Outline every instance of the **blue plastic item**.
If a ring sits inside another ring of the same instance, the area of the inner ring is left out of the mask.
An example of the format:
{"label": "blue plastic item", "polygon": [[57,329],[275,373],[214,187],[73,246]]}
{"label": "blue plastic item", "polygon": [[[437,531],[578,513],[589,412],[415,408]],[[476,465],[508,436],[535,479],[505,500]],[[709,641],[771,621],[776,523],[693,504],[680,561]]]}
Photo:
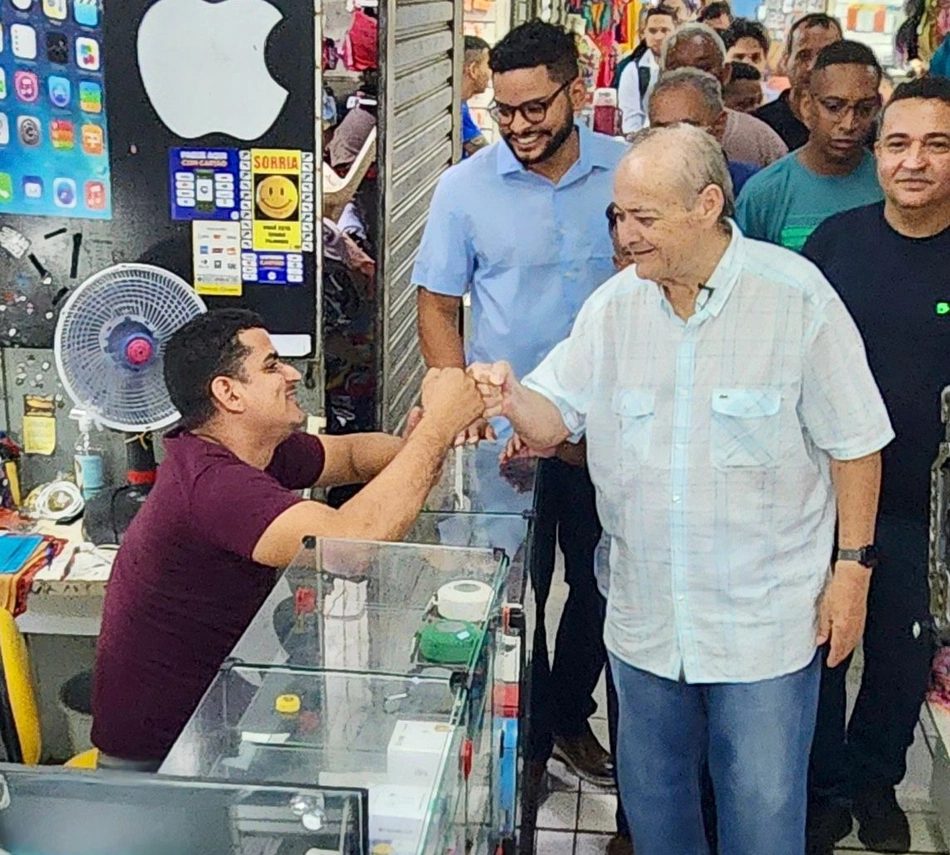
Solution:
{"label": "blue plastic item", "polygon": [[0,574],[10,574],[18,572],[30,556],[43,540],[42,536],[36,535],[26,535],[8,534],[0,537]]}

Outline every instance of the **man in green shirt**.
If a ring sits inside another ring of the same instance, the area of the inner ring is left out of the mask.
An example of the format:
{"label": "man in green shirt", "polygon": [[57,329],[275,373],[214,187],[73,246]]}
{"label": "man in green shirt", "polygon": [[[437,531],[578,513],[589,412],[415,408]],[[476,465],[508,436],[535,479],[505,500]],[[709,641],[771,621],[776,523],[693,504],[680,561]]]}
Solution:
{"label": "man in green shirt", "polygon": [[745,236],[771,242],[799,252],[814,229],[833,214],[880,201],[883,197],[877,178],[874,158],[864,145],[880,110],[881,102],[878,92],[882,71],[873,51],[864,44],[851,41],[838,41],[824,48],[819,55],[801,103],[803,117],[810,131],[809,140],[804,146],[756,174],[746,183],[737,201],[737,221]]}

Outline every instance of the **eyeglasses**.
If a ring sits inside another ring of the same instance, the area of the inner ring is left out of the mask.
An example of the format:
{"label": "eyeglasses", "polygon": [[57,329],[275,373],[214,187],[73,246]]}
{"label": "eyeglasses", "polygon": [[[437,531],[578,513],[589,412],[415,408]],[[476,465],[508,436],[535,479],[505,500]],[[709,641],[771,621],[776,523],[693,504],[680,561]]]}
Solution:
{"label": "eyeglasses", "polygon": [[533,125],[539,124],[544,121],[551,106],[557,97],[571,85],[574,81],[568,81],[547,98],[528,101],[518,105],[508,105],[496,101],[491,105],[489,112],[493,119],[501,125],[507,125],[512,122],[516,114],[520,113],[525,121]]}

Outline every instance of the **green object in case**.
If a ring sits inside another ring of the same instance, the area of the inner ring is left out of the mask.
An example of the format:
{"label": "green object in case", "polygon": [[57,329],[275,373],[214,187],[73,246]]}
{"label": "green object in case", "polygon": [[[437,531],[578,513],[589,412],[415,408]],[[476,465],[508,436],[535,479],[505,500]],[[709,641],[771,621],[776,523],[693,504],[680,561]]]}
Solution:
{"label": "green object in case", "polygon": [[420,652],[428,661],[441,664],[464,664],[469,662],[477,645],[479,636],[482,630],[474,623],[455,620],[436,620],[425,625],[418,634]]}

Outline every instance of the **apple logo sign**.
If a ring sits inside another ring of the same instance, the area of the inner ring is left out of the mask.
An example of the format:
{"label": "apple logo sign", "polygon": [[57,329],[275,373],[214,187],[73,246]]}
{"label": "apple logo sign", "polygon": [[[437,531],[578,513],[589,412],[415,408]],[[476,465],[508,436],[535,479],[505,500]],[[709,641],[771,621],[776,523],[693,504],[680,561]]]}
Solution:
{"label": "apple logo sign", "polygon": [[265,63],[265,44],[270,31],[283,17],[280,11],[265,0],[224,0],[217,2],[202,0],[157,0],[147,10],[139,26],[137,38],[138,63],[146,94],[162,122],[177,136],[190,139],[213,133],[223,133],[242,140],[258,139],[271,128],[284,106],[289,93],[273,79]]}

